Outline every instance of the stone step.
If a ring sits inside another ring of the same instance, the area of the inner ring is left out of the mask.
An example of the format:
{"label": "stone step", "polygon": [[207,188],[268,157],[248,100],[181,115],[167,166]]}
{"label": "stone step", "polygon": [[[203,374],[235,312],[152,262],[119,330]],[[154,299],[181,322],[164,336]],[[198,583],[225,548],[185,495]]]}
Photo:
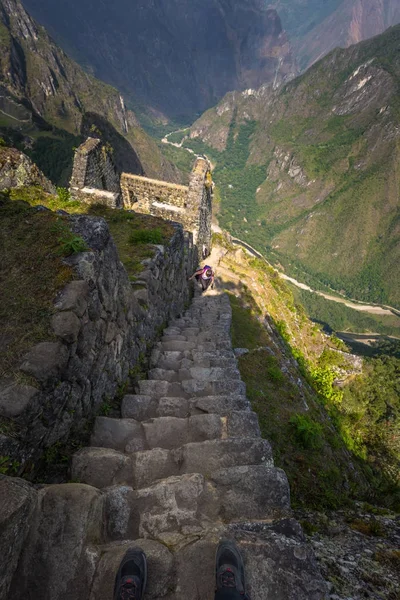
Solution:
{"label": "stone step", "polygon": [[126,395],[122,402],[121,413],[123,418],[134,419],[138,421],[145,421],[151,418],[166,416],[171,416],[183,418],[191,415],[208,413],[223,416],[229,415],[232,411],[250,411],[250,404],[245,397],[232,395],[226,396],[208,396],[189,399],[169,397],[163,397],[157,400],[149,396],[135,395]]}
{"label": "stone step", "polygon": [[[114,596],[114,588],[115,576],[122,560],[128,550],[134,548],[142,550],[146,555],[148,566],[146,591],[145,596],[146,600],[156,600],[164,597],[172,591],[177,585],[175,570],[175,561],[173,553],[164,545],[150,539],[125,539],[121,541],[117,541],[102,545],[98,547],[100,557],[97,566],[96,572],[92,586],[90,596],[86,595],[84,600],[112,600]],[[121,530],[125,523],[124,519],[119,523],[115,523],[117,533]],[[42,598],[48,597],[43,594]]]}
{"label": "stone step", "polygon": [[162,380],[170,382],[174,382],[179,381],[179,371],[177,371],[170,369],[156,368],[152,368],[154,369],[149,370],[148,374],[149,380]]}
{"label": "stone step", "polygon": [[231,379],[236,380],[240,379],[240,371],[236,368],[188,366],[185,368],[180,368],[178,371],[171,369],[154,368],[149,371],[149,380],[162,380],[170,382],[181,381],[192,379],[203,381],[219,381],[222,379]]}
{"label": "stone step", "polygon": [[171,382],[160,380],[140,380],[138,383],[138,390],[140,395],[150,396],[157,399],[170,396],[175,397],[189,398],[192,394],[186,393],[182,386],[182,383],[176,382]]}
{"label": "stone step", "polygon": [[197,346],[198,345],[194,342],[182,341],[162,341],[161,344],[162,349],[166,351],[175,351],[194,350]]}
{"label": "stone step", "polygon": [[232,348],[227,349],[220,349],[217,351],[207,351],[193,350],[190,354],[190,358],[195,362],[200,362],[206,359],[212,360],[231,359],[236,359]]}
{"label": "stone step", "polygon": [[218,522],[218,498],[214,497],[213,490],[203,475],[195,473],[178,476],[173,476],[157,481],[147,488],[133,489],[126,486],[118,486],[105,490],[105,529],[106,535],[109,540],[133,538],[149,538],[171,547],[183,542],[189,537],[203,534]]}
{"label": "stone step", "polygon": [[[185,342],[189,340],[188,339],[185,335],[179,334],[174,334],[176,335],[169,334],[171,335],[163,335],[161,338],[161,342],[168,342],[177,341],[181,342],[181,341]],[[194,341],[193,339],[189,341]]]}
{"label": "stone step", "polygon": [[199,535],[219,524],[261,519],[265,520],[290,514],[290,498],[288,481],[284,472],[279,469],[262,466],[240,466],[221,470],[206,477],[198,473],[171,476],[157,481],[147,487],[138,489],[127,486],[115,486],[105,490],[105,522],[106,534],[109,540],[139,537],[149,537],[169,545],[176,545],[189,535]]}
{"label": "stone step", "polygon": [[203,381],[191,379],[189,380],[183,380],[180,385],[183,392],[189,396],[187,397],[209,396],[216,395],[226,395],[231,393],[235,395],[246,395],[246,388],[245,383],[240,380],[224,379],[217,381]]}
{"label": "stone step", "polygon": [[235,411],[224,417],[217,414],[197,414],[184,418],[172,416],[158,417],[141,422],[130,418],[114,419],[106,417],[97,417],[91,440],[91,446],[101,448],[108,448],[129,454],[141,450],[150,450],[156,448],[174,449],[190,443],[201,442],[206,440],[223,439],[237,437],[256,437],[260,435],[257,417],[252,411]]}
{"label": "stone step", "polygon": [[133,419],[116,419],[105,417],[96,417],[94,428],[91,438],[91,446],[100,448],[110,448],[121,452],[132,453],[136,451],[147,449],[145,434],[143,429],[141,423]]}
{"label": "stone step", "polygon": [[261,464],[269,467],[273,467],[271,447],[267,441],[258,437],[256,438],[231,438],[223,440],[211,440],[203,442],[185,444],[180,448],[171,450],[159,448],[151,450],[132,453],[133,475],[133,483],[135,488],[145,487],[162,478],[181,475],[185,473],[198,473],[208,476],[213,472],[222,469],[234,467]]}
{"label": "stone step", "polygon": [[261,519],[266,520],[290,515],[289,483],[283,470],[261,466],[243,466],[222,470],[211,474],[209,479],[198,473],[171,476],[157,481],[146,488],[134,489],[128,486],[115,486],[105,490],[105,521],[106,535],[110,540],[140,537],[149,537],[170,546],[178,544],[188,536],[202,534],[219,524]]}
{"label": "stone step", "polygon": [[178,374],[180,381],[184,381],[188,379],[192,379],[200,381],[206,381],[210,382],[219,381],[227,379],[236,380],[240,380],[240,373],[237,367],[233,368],[217,367],[197,367],[183,368],[179,370]]}

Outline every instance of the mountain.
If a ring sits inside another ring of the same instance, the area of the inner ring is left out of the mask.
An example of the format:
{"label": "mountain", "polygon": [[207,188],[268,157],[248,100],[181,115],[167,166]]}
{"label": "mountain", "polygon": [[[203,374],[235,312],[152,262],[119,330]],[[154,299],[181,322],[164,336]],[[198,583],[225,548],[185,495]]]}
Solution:
{"label": "mountain", "polygon": [[192,127],[186,144],[208,154],[216,166],[214,173],[222,198],[219,214],[220,223],[232,233],[252,244],[299,279],[320,287],[324,284],[355,298],[400,306],[400,207],[399,199],[400,80],[400,25],[379,36],[346,49],[337,49],[282,89],[275,91],[269,85],[249,94],[228,94],[217,107],[206,112]]}
{"label": "mountain", "polygon": [[281,17],[285,28],[293,45],[294,54],[301,68],[305,69],[337,46],[344,47],[357,43],[381,33],[389,27],[400,22],[400,5],[398,0],[330,0],[323,2],[319,0],[277,0],[273,5]]}
{"label": "mountain", "polygon": [[282,82],[297,72],[291,49],[277,13],[262,0],[170,0],[115,0],[111,3],[103,0],[65,0],[57,4],[51,0],[24,0],[25,7],[45,25],[61,46],[86,68],[102,79],[116,86],[135,100],[173,117],[194,115],[213,105],[228,91],[258,86],[269,81]]}
{"label": "mountain", "polygon": [[123,98],[117,90],[87,74],[54,43],[43,27],[39,26],[27,13],[18,0],[0,0],[0,134],[23,147],[54,182],[66,184],[72,160],[72,147],[78,145],[83,136],[95,128],[97,134],[113,146],[115,162],[120,169],[177,180],[177,172],[161,155],[156,145],[141,129],[133,112],[126,109]]}

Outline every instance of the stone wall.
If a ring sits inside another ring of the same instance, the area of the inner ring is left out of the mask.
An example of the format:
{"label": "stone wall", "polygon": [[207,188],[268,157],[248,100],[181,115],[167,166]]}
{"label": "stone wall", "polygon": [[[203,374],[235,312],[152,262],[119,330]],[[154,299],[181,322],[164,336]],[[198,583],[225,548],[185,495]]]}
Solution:
{"label": "stone wall", "polygon": [[193,232],[194,244],[204,256],[203,248],[208,256],[211,249],[211,229],[212,207],[212,183],[210,169],[210,164],[206,160],[199,158],[196,162],[191,175],[188,194],[187,207],[189,213],[193,219],[189,226],[189,230]]}
{"label": "stone wall", "polygon": [[[121,184],[124,208],[128,208],[140,212],[147,214],[152,214],[157,211],[157,204],[166,204],[172,207],[185,208],[187,200],[188,190],[188,186],[179,185],[130,174],[124,172],[121,177]],[[156,202],[156,206],[152,205]]]}
{"label": "stone wall", "polygon": [[110,150],[101,144],[101,140],[94,138],[88,138],[75,152],[73,171],[70,183],[70,187],[71,197],[76,200],[93,204],[98,203],[107,205],[113,208],[121,206],[121,197],[120,178],[114,165],[110,154]]}
{"label": "stone wall", "polygon": [[203,247],[209,253],[211,241],[212,189],[209,161],[202,158],[197,158],[190,177],[189,187],[181,186],[124,173],[122,174],[121,181],[124,208],[130,209],[140,213],[149,214],[181,223],[185,229],[193,234],[194,243],[199,261],[203,253]]}
{"label": "stone wall", "polygon": [[130,370],[135,367],[141,354],[146,353],[156,339],[167,320],[180,313],[189,299],[188,277],[196,266],[192,236],[176,223],[175,233],[168,245],[155,247],[154,257],[146,260],[144,271],[133,285],[119,258],[105,219],[79,215],[70,217],[73,232],[83,237],[91,251],[77,254],[65,260],[75,269],[75,279],[69,283],[56,300],[52,323],[55,339],[41,343],[32,348],[24,358],[20,367],[21,373],[35,380],[37,384],[27,385],[11,380],[0,383],[0,417],[11,419],[18,433],[11,436],[0,435],[0,455],[7,456],[22,463],[22,467],[32,464],[45,449],[68,438],[72,429],[81,426],[97,413],[102,403],[114,398],[118,387],[127,380]]}

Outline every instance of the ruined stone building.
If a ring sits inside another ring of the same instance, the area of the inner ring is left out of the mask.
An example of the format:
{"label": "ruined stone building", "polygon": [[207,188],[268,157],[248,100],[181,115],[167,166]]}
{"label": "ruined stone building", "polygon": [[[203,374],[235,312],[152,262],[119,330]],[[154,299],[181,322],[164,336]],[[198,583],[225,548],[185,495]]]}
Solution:
{"label": "ruined stone building", "polygon": [[212,187],[209,162],[203,158],[196,158],[188,186],[180,185],[127,173],[118,174],[112,160],[110,151],[102,145],[101,140],[89,137],[75,152],[73,172],[70,184],[71,195],[73,199],[92,204],[104,204],[112,208],[123,208],[177,222],[183,225],[184,229],[193,234],[193,244],[197,249],[199,258],[210,249],[211,239]]}

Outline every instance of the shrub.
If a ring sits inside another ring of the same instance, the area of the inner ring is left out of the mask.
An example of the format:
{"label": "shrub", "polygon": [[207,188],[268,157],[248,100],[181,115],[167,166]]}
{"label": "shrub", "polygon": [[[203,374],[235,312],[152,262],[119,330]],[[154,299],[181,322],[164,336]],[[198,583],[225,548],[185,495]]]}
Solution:
{"label": "shrub", "polygon": [[57,193],[58,197],[61,202],[66,203],[70,201],[71,200],[71,196],[69,191],[67,188],[63,187],[57,187]]}
{"label": "shrub", "polygon": [[323,429],[320,424],[312,420],[309,416],[301,414],[296,414],[291,417],[290,422],[293,427],[295,437],[298,443],[305,449],[318,449],[322,447],[323,443]]}
{"label": "shrub", "polygon": [[147,229],[140,229],[133,231],[129,239],[130,243],[135,244],[162,244],[164,239],[162,232],[160,228],[159,228],[149,230]]}

